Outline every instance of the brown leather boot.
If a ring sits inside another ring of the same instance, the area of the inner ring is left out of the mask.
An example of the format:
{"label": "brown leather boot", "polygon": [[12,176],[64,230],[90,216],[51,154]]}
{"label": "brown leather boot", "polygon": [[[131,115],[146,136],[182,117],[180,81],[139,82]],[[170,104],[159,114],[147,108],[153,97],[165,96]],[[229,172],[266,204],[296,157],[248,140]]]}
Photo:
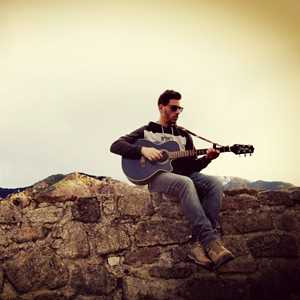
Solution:
{"label": "brown leather boot", "polygon": [[213,266],[213,264],[212,262],[207,256],[204,248],[200,242],[195,242],[192,246],[188,255],[188,257],[198,264],[209,270],[212,270]]}
{"label": "brown leather boot", "polygon": [[233,259],[234,259],[234,256],[229,250],[225,248],[222,241],[218,239],[216,240],[212,240],[207,247],[206,250],[210,259],[211,259],[214,264],[214,270],[218,269],[220,266],[224,264]]}

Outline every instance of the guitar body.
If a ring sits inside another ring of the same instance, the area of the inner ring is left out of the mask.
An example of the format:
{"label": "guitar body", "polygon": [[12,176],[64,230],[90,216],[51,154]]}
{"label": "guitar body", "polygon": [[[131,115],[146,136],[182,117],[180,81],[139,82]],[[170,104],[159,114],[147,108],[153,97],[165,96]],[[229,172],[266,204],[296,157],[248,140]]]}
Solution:
{"label": "guitar body", "polygon": [[141,159],[129,159],[122,156],[122,167],[123,171],[129,180],[133,183],[139,185],[144,185],[148,183],[154,175],[163,172],[172,172],[173,168],[171,164],[171,160],[169,156],[168,152],[179,151],[180,149],[178,144],[174,141],[169,141],[164,143],[158,144],[153,143],[147,140],[141,139],[136,141],[135,145],[138,145],[146,147],[153,147],[161,151],[162,151],[163,157],[160,161],[150,161],[142,156]]}

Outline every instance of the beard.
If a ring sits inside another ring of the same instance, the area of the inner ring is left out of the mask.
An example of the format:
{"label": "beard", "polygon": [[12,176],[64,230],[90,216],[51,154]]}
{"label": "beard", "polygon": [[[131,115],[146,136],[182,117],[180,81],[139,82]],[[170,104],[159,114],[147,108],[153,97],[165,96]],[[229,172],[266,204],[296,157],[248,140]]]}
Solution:
{"label": "beard", "polygon": [[177,125],[176,124],[177,120],[170,120],[169,122],[168,120],[168,125],[171,126]]}
{"label": "beard", "polygon": [[166,112],[165,115],[165,119],[169,120],[167,122],[167,124],[170,126],[175,126],[178,118],[178,115],[175,115],[171,113]]}

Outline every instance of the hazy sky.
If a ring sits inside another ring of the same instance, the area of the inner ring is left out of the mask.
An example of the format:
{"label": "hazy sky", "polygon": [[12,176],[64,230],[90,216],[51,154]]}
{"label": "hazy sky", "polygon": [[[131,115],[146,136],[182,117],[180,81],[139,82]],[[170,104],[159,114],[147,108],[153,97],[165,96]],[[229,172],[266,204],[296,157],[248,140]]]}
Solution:
{"label": "hazy sky", "polygon": [[[225,145],[237,143],[254,144],[255,156],[243,158],[230,153],[223,154],[206,168],[204,173],[218,175],[243,177],[252,180],[281,180],[300,185],[299,157],[300,107],[300,10],[299,1],[286,0],[262,1],[60,1],[19,1],[9,0],[0,2],[0,187],[26,186],[52,174],[77,171],[98,175],[104,175],[126,181],[120,166],[120,157],[109,152],[109,147],[115,139],[147,123],[158,119],[157,98],[165,89],[175,89],[183,95],[182,104],[185,108],[178,123],[204,136]],[[197,148],[205,148],[210,145],[194,138]]]}

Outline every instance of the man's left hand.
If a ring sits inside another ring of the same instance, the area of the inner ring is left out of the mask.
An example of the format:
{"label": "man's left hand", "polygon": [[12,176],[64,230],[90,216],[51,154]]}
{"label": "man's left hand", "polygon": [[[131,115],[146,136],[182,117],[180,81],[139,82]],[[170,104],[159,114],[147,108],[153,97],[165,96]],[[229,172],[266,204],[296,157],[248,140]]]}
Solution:
{"label": "man's left hand", "polygon": [[219,155],[220,153],[221,152],[213,148],[208,148],[206,153],[206,157],[211,160],[216,159]]}

